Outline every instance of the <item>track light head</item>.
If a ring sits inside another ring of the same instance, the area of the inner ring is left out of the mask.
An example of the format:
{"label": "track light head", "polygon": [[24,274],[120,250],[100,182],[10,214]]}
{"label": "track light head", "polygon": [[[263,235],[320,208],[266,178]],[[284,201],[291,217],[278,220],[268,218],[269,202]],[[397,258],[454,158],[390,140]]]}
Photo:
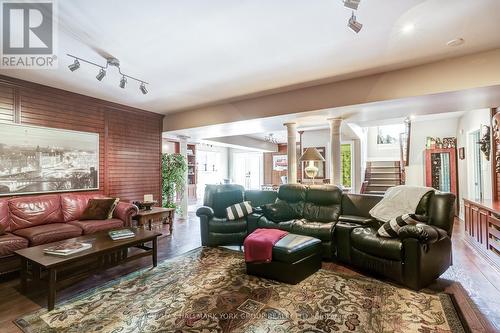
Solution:
{"label": "track light head", "polygon": [[148,92],[148,90],[147,90],[145,85],[143,81],[140,86],[140,90],[143,94],[147,94]]}
{"label": "track light head", "polygon": [[353,10],[357,10],[361,0],[344,0],[343,2],[345,7],[349,8]]}
{"label": "track light head", "polygon": [[78,59],[75,59],[73,64],[70,64],[68,67],[72,72],[76,70],[80,67],[80,63],[79,63]]}
{"label": "track light head", "polygon": [[105,70],[101,68],[99,72],[96,77],[96,78],[98,81],[102,81],[102,80],[105,76],[106,75],[106,71]]}
{"label": "track light head", "polygon": [[127,81],[125,76],[122,76],[121,80],[120,81],[120,85],[119,83],[120,88],[125,88]]}
{"label": "track light head", "polygon": [[348,22],[348,27],[356,33],[359,33],[362,28],[363,25],[359,22],[357,21],[356,17],[353,12],[351,17]]}

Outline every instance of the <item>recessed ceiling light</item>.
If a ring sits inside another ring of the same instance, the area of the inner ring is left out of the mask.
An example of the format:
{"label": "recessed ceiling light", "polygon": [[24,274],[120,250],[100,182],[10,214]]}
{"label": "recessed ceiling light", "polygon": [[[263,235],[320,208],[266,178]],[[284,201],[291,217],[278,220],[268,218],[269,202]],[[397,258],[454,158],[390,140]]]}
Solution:
{"label": "recessed ceiling light", "polygon": [[458,46],[464,44],[465,40],[462,38],[457,38],[452,40],[451,40],[446,43],[448,45],[446,46],[451,46],[453,47]]}
{"label": "recessed ceiling light", "polygon": [[401,31],[406,34],[413,32],[415,28],[415,25],[412,23],[407,23],[409,24],[405,24],[402,28]]}

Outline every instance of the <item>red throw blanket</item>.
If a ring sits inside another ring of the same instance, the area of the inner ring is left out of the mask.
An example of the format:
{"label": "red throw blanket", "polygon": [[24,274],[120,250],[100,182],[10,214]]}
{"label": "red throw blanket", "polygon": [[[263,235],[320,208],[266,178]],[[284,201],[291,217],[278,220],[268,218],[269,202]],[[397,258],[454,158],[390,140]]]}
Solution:
{"label": "red throw blanket", "polygon": [[244,243],[244,253],[246,262],[270,262],[272,259],[272,250],[274,245],[282,238],[288,234],[288,232],[282,230],[276,229],[257,229],[245,238]]}

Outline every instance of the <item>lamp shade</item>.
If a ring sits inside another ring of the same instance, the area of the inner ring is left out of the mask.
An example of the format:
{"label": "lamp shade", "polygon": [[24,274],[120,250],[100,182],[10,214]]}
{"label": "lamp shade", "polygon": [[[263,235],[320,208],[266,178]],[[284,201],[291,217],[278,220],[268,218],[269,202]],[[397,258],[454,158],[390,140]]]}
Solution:
{"label": "lamp shade", "polygon": [[316,148],[312,147],[308,147],[310,148],[306,148],[305,152],[303,154],[300,158],[299,160],[302,161],[326,161]]}

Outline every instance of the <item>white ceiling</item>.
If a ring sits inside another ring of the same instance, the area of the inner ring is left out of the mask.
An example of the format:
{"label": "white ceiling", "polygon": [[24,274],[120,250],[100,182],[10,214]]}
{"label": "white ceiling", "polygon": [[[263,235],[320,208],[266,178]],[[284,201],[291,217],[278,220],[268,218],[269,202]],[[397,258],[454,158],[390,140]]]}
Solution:
{"label": "white ceiling", "polygon": [[[365,26],[357,36],[345,26],[351,12],[338,0],[210,0],[151,0],[147,1],[131,0],[111,1],[87,0],[59,1],[59,70],[1,70],[2,74],[32,81],[161,113],[166,113],[239,96],[326,78],[339,79],[388,70],[493,48],[500,47],[500,21],[497,16],[500,11],[500,0],[362,0],[356,17]],[[105,63],[102,54],[110,54],[121,60],[123,72],[151,82],[149,95],[141,95],[137,84],[130,82],[125,90],[118,88],[119,76],[111,70],[101,83],[95,79],[97,69],[84,65],[73,74],[66,68],[71,62],[66,53],[74,54],[95,62]],[[465,38],[465,44],[458,47],[448,47],[445,42],[458,37]],[[406,34],[401,30],[409,24],[414,24],[414,31]]]}

